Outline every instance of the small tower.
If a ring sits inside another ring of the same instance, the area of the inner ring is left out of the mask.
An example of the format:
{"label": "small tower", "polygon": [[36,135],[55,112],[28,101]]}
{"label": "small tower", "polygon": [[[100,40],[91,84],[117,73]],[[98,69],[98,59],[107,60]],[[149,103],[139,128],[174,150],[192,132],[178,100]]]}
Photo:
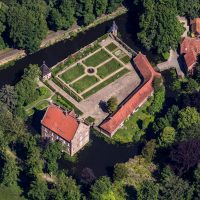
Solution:
{"label": "small tower", "polygon": [[114,20],[113,23],[109,31],[113,36],[117,37],[118,31],[118,27],[115,22]]}
{"label": "small tower", "polygon": [[51,79],[51,74],[50,70],[46,64],[44,60],[43,63],[41,66],[41,79],[43,82],[49,79],[50,77]]}

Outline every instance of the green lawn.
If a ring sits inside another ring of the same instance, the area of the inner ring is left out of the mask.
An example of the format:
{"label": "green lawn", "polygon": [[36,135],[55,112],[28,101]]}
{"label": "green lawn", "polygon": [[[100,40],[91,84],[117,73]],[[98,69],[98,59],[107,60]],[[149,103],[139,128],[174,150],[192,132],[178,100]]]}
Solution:
{"label": "green lawn", "polygon": [[148,106],[151,104],[150,101],[147,101],[144,105],[128,119],[124,122],[124,126],[118,130],[114,136],[113,137],[114,140],[121,143],[125,143],[136,142],[140,140],[141,136],[145,134],[145,129],[148,127],[149,123],[154,121],[154,117],[152,116],[146,111]]}
{"label": "green lawn", "polygon": [[99,84],[92,89],[82,95],[85,99],[86,98],[94,94],[111,83],[123,76],[129,72],[130,71],[126,68],[123,69],[114,75],[103,82]]}
{"label": "green lawn", "polygon": [[0,186],[0,200],[27,200],[23,197],[21,197],[20,192],[20,190],[19,189],[14,187],[10,188],[11,187]]}
{"label": "green lawn", "polygon": [[77,81],[71,85],[70,86],[76,90],[76,92],[80,93],[84,91],[85,90],[99,81],[99,79],[97,77],[93,76],[85,75],[87,76],[85,76]]}
{"label": "green lawn", "polygon": [[29,104],[25,107],[25,110],[29,109],[35,106],[39,101],[44,100],[50,97],[51,95],[51,91],[46,87],[42,87],[40,88],[44,89],[44,94],[38,97],[38,99],[33,102]]}
{"label": "green lawn", "polygon": [[124,64],[128,64],[130,61],[131,60],[129,56],[127,55],[125,56],[120,59]]}
{"label": "green lawn", "polygon": [[52,78],[52,81],[63,90],[68,94],[74,99],[79,102],[82,100],[78,95],[74,93],[71,89],[62,83],[61,82],[60,80],[56,78]]}
{"label": "green lawn", "polygon": [[112,51],[116,49],[117,47],[113,42],[111,43],[105,47],[107,48],[105,49],[109,49],[107,50]]}
{"label": "green lawn", "polygon": [[84,74],[84,70],[85,70],[84,66],[80,64],[77,64],[77,65],[70,69],[65,72],[60,76],[63,80],[64,81],[67,83],[69,83],[74,80],[78,78],[79,77]]}
{"label": "green lawn", "polygon": [[95,67],[97,66],[111,57],[106,51],[102,50],[99,51],[88,58],[83,62],[86,66],[91,67]]}
{"label": "green lawn", "polygon": [[112,60],[108,62],[99,68],[98,67],[97,74],[102,78],[104,78],[111,74],[122,67],[122,66],[117,60],[113,59]]}

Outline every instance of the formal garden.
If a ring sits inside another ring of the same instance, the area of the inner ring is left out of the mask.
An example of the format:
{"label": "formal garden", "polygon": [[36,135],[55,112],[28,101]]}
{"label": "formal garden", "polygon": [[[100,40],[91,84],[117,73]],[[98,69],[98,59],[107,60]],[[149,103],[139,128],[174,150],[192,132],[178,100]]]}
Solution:
{"label": "formal garden", "polygon": [[78,102],[89,97],[126,74],[130,71],[130,67],[126,66],[130,63],[131,58],[127,51],[116,42],[106,35],[105,35],[86,47],[82,49],[78,52],[64,60],[64,61],[52,69],[53,76],[52,81],[65,92]]}

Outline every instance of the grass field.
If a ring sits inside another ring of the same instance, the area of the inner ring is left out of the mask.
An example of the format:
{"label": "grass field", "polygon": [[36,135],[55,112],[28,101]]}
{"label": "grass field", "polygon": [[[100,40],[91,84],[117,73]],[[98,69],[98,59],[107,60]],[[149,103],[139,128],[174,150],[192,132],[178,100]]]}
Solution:
{"label": "grass field", "polygon": [[84,69],[85,69],[81,64],[77,64],[77,65],[70,69],[65,72],[60,76],[63,80],[64,81],[67,83],[69,83],[74,80],[78,78],[79,77],[84,74]]}
{"label": "grass field", "polygon": [[82,95],[85,99],[86,98],[94,94],[111,83],[123,76],[129,72],[130,71],[126,68],[123,69],[114,75],[103,82],[99,84],[95,87]]}
{"label": "grass field", "polygon": [[113,59],[112,60],[108,62],[99,68],[98,67],[97,74],[100,76],[98,77],[104,78],[111,74],[122,67],[122,66],[117,60]]}
{"label": "grass field", "polygon": [[112,51],[116,49],[117,47],[113,42],[111,43],[105,47],[107,48],[105,49],[109,49],[107,50]]}
{"label": "grass field", "polygon": [[85,90],[99,81],[99,79],[98,78],[94,76],[89,76],[87,75],[77,81],[71,85],[70,86],[76,90],[76,92],[80,93],[84,91]]}
{"label": "grass field", "polygon": [[97,66],[111,57],[106,51],[102,50],[99,51],[88,58],[83,62],[86,66],[91,67],[95,67]]}
{"label": "grass field", "polygon": [[124,64],[128,64],[130,61],[131,60],[129,56],[127,55],[125,56],[120,59]]}

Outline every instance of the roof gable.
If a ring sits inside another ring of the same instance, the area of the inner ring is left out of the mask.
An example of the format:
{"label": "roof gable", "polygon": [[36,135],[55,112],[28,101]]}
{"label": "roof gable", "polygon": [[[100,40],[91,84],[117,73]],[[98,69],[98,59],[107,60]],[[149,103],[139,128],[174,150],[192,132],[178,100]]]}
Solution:
{"label": "roof gable", "polygon": [[55,133],[67,141],[70,142],[74,137],[78,128],[79,124],[78,120],[74,117],[70,115],[57,106],[53,104],[49,106],[41,122],[41,124]]}
{"label": "roof gable", "polygon": [[127,99],[123,105],[114,113],[101,124],[100,127],[101,128],[106,131],[109,135],[112,135],[129,115],[140,106],[153,91],[152,82],[154,78],[155,77],[160,76],[160,74],[154,71],[153,67],[151,65],[145,55],[144,55],[140,53],[134,58],[134,62],[144,79],[143,85],[139,88],[139,90],[135,92],[133,91],[130,97],[127,97]]}

